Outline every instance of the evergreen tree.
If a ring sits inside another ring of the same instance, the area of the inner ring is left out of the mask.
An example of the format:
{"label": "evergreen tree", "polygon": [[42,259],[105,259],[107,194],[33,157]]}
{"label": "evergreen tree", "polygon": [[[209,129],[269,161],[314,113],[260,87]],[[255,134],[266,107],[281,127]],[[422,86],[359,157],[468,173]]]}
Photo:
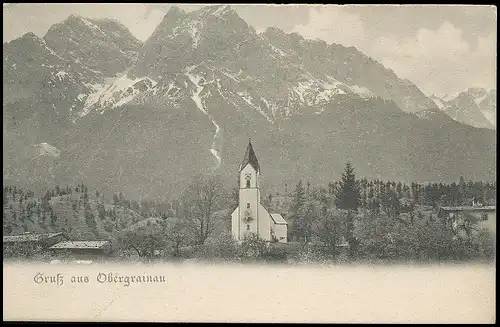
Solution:
{"label": "evergreen tree", "polygon": [[293,200],[291,211],[295,214],[304,206],[305,202],[305,198],[306,196],[304,188],[300,179],[296,187],[294,195],[294,202]]}
{"label": "evergreen tree", "polygon": [[342,178],[336,190],[335,195],[335,204],[339,209],[352,211],[356,213],[361,203],[360,188],[358,182],[355,177],[354,169],[349,161],[346,165],[344,173],[342,174]]}
{"label": "evergreen tree", "polygon": [[335,204],[339,209],[347,211],[344,223],[344,236],[349,245],[351,256],[355,255],[357,248],[357,242],[354,236],[354,220],[357,213],[358,209],[361,204],[359,183],[356,179],[354,169],[349,161],[347,162],[344,173],[342,174],[342,178],[336,190],[335,197]]}
{"label": "evergreen tree", "polygon": [[459,180],[459,186],[458,184],[459,192],[459,201],[462,202],[467,198],[466,190],[467,192],[466,185],[465,181],[462,175]]}
{"label": "evergreen tree", "polygon": [[51,223],[50,221],[51,227],[55,228],[56,227],[57,217],[55,213],[52,213],[51,216]]}

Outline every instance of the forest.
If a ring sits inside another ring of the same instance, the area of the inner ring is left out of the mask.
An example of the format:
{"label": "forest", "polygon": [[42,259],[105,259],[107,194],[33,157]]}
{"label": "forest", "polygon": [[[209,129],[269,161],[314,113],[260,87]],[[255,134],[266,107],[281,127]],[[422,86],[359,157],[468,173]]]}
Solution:
{"label": "forest", "polygon": [[[370,261],[380,262],[402,261],[435,262],[466,260],[492,260],[495,252],[494,234],[482,226],[480,221],[466,215],[456,224],[436,214],[441,206],[496,206],[496,182],[466,181],[462,178],[455,183],[409,183],[356,178],[354,167],[348,162],[341,179],[324,185],[313,185],[300,179],[291,192],[268,194],[260,199],[263,205],[276,212],[280,212],[288,222],[289,244],[267,244],[256,235],[251,235],[241,244],[236,244],[230,234],[230,214],[238,204],[238,187],[226,188],[218,175],[196,176],[178,196],[163,200],[127,199],[121,192],[108,197],[84,184],[47,189],[45,194],[36,196],[33,191],[14,186],[3,186],[3,236],[30,233],[64,232],[71,240],[110,240],[113,248],[112,257],[125,260],[181,260],[191,258],[203,260],[255,260],[287,262],[337,262]],[[22,254],[27,257],[37,256],[30,252]],[[4,258],[14,254],[4,253]]]}

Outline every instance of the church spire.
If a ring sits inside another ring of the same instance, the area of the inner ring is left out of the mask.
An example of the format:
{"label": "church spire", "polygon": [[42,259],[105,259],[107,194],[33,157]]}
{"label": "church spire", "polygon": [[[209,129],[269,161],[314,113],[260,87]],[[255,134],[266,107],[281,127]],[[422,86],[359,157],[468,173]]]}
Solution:
{"label": "church spire", "polygon": [[248,164],[250,164],[258,173],[260,169],[257,158],[254,151],[251,143],[251,139],[249,137],[249,141],[245,155],[240,167],[240,171]]}

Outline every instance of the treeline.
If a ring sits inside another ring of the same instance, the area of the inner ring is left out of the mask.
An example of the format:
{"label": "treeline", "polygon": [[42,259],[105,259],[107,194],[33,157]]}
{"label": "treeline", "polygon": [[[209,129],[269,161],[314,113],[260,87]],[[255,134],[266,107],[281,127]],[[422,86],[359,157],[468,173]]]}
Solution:
{"label": "treeline", "polygon": [[178,212],[179,202],[176,200],[169,201],[159,200],[152,200],[142,199],[140,200],[126,199],[122,192],[113,194],[112,204],[116,206],[120,206],[128,209],[133,210],[140,214],[144,217],[153,217],[160,216],[165,218],[171,216],[175,216],[176,212]]}
{"label": "treeline", "polygon": [[[134,254],[144,259],[163,257],[193,257],[216,259],[248,259],[283,260],[288,259],[320,261],[331,260],[399,260],[440,261],[484,258],[491,259],[494,255],[494,241],[491,234],[482,228],[479,222],[469,217],[460,217],[454,222],[437,217],[437,207],[469,205],[473,202],[491,206],[496,200],[496,183],[464,181],[462,177],[456,184],[430,183],[426,184],[360,179],[356,178],[354,168],[348,163],[340,181],[331,182],[324,186],[313,186],[299,180],[286,205],[279,208],[288,222],[289,244],[264,247],[262,241],[253,235],[238,246],[229,236],[231,211],[237,203],[237,191],[225,189],[219,176],[198,176],[188,183],[182,192],[170,201],[134,200],[128,199],[121,193],[116,193],[108,200],[98,191],[90,192],[86,185],[50,189],[38,200],[32,192],[9,186],[4,187],[4,234],[10,231],[5,229],[6,216],[21,212],[24,220],[39,219],[41,226],[62,225],[65,232],[77,228],[66,220],[83,210],[85,225],[97,235],[100,227],[107,232],[119,256]],[[71,203],[71,214],[66,214],[64,223],[55,213],[50,202],[55,197]],[[262,201],[267,206],[273,206],[273,199],[271,195]],[[189,255],[182,251],[187,248],[191,249]],[[124,215],[128,210],[131,216]]]}
{"label": "treeline", "polygon": [[389,260],[422,260],[426,261],[457,260],[469,258],[492,258],[494,247],[493,235],[480,226],[480,220],[466,215],[458,215],[455,221],[438,218],[436,209],[444,205],[471,205],[472,201],[490,204],[495,204],[496,188],[495,183],[471,182],[467,183],[461,178],[458,184],[436,184],[420,185],[416,183],[408,184],[392,182],[357,180],[352,166],[348,163],[340,181],[329,183],[327,188],[321,187],[312,187],[299,181],[294,190],[288,210],[289,230],[289,239],[306,245],[318,245],[314,247],[324,256],[334,257],[346,248],[350,259],[367,258]]}
{"label": "treeline", "polygon": [[[442,206],[470,206],[474,202],[481,205],[496,205],[496,182],[470,181],[466,182],[462,176],[458,183],[428,183],[424,184],[414,182],[410,183],[396,182],[394,181],[370,180],[366,178],[359,179],[360,205],[364,209],[391,208],[395,208],[409,206],[429,206],[436,209]],[[296,190],[291,194],[282,193],[290,199],[289,204],[291,203],[292,199],[297,192],[297,188],[306,188],[317,193],[328,193],[331,197],[339,185],[340,181],[330,182],[326,188],[320,186],[312,190],[310,184],[306,182],[304,186],[301,180],[296,186]],[[273,194],[269,194],[265,201],[268,205],[272,205],[287,212],[291,206],[286,207],[284,204],[274,200]]]}

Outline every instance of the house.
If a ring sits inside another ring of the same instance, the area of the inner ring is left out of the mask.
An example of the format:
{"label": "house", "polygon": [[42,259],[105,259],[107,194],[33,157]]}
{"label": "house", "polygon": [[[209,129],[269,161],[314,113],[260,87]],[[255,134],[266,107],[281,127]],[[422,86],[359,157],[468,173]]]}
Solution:
{"label": "house", "polygon": [[54,256],[54,257],[62,260],[79,261],[101,261],[105,259],[110,255],[111,245],[109,241],[64,241],[66,242],[61,242],[54,245],[49,248]]}
{"label": "house", "polygon": [[468,226],[473,230],[479,231],[482,230],[487,230],[492,236],[496,235],[496,206],[482,206],[475,203],[471,206],[454,206],[456,207],[446,206],[440,207],[438,211],[438,217],[446,220],[457,234],[465,237],[469,237],[468,232]]}
{"label": "house", "polygon": [[278,213],[270,213],[260,202],[261,197],[259,186],[259,179],[261,170],[250,140],[249,141],[245,155],[239,170],[239,200],[238,207],[231,213],[231,228],[232,234],[236,241],[241,242],[247,234],[253,233],[258,235],[262,239],[269,242],[276,241],[282,243],[287,243],[287,234],[288,224],[284,218]]}
{"label": "house", "polygon": [[27,232],[26,234],[3,236],[3,245],[4,257],[18,257],[20,256],[25,257],[45,251],[51,246],[55,244],[69,239],[63,232],[47,233],[35,233]]}

